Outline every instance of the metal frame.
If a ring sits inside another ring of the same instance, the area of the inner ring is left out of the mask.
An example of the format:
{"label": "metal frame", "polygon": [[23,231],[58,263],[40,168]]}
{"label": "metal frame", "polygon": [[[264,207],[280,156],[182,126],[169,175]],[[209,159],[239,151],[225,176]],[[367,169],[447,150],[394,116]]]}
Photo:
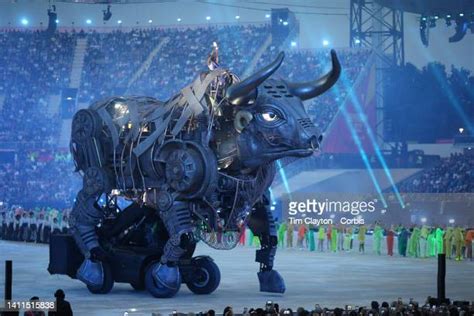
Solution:
{"label": "metal frame", "polygon": [[376,127],[377,142],[383,149],[384,141],[384,106],[383,75],[384,71],[394,66],[405,64],[404,47],[404,23],[402,10],[384,7],[375,0],[351,0],[350,5],[350,47],[354,48],[359,47],[365,47],[369,48],[375,53],[376,59],[376,113],[377,120]]}

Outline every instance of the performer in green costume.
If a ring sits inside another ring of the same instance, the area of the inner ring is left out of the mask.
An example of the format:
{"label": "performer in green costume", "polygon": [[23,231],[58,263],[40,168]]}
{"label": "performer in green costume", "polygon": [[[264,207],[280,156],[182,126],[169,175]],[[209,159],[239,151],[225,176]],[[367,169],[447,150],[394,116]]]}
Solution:
{"label": "performer in green costume", "polygon": [[284,248],[285,242],[285,235],[287,228],[287,226],[285,222],[283,222],[279,225],[278,230],[278,246],[282,248]]}
{"label": "performer in green costume", "polygon": [[436,230],[435,236],[436,240],[436,251],[435,255],[444,253],[443,244],[443,240],[444,232],[442,228],[440,227],[439,226]]}
{"label": "performer in green costume", "polygon": [[420,229],[416,225],[413,229],[411,236],[409,240],[409,245],[408,252],[409,256],[414,257],[418,257],[419,255],[419,241],[421,232]]}
{"label": "performer in green costume", "polygon": [[345,229],[344,242],[344,250],[349,252],[351,249],[352,231],[352,226],[351,228],[350,226]]}
{"label": "performer in green costume", "polygon": [[326,234],[324,226],[319,226],[318,235],[317,234],[318,242],[318,251],[323,252],[324,250],[324,241]]}
{"label": "performer in green costume", "polygon": [[374,252],[379,255],[381,255],[381,246],[383,237],[383,228],[376,222],[374,229],[373,235],[374,245]]}
{"label": "performer in green costume", "polygon": [[456,227],[454,230],[453,237],[453,241],[455,249],[455,259],[456,261],[460,261],[463,259],[463,255],[462,251],[464,243],[464,230],[460,227]]}
{"label": "performer in green costume", "polygon": [[248,246],[253,246],[253,238],[254,236],[251,230],[249,228],[248,232],[249,230],[248,241]]}
{"label": "performer in green costume", "polygon": [[287,226],[287,232],[286,239],[287,237],[287,242],[286,244],[287,248],[292,248],[293,246],[293,240],[294,228],[294,224],[290,222],[289,222]]}
{"label": "performer in green costume", "polygon": [[309,241],[309,250],[312,251],[316,251],[315,238],[314,233],[315,235],[315,229],[314,225],[309,225],[309,230],[308,228],[307,234]]}
{"label": "performer in green costume", "polygon": [[336,227],[334,226],[332,226],[331,231],[331,251],[336,252],[337,250],[337,238],[338,232]]}
{"label": "performer in green costume", "polygon": [[448,227],[444,235],[444,253],[446,254],[446,258],[448,259],[452,259],[453,248],[453,244],[454,228],[452,227]]}
{"label": "performer in green costume", "polygon": [[423,258],[427,258],[428,254],[427,253],[427,241],[429,233],[429,228],[425,225],[423,225],[420,231],[420,257]]}
{"label": "performer in green costume", "polygon": [[428,249],[428,256],[433,257],[436,255],[436,230],[433,228],[432,227],[429,233],[427,243],[428,241],[427,251]]}
{"label": "performer in green costume", "polygon": [[359,252],[365,253],[365,240],[367,229],[364,224],[359,227],[358,237],[359,243]]}

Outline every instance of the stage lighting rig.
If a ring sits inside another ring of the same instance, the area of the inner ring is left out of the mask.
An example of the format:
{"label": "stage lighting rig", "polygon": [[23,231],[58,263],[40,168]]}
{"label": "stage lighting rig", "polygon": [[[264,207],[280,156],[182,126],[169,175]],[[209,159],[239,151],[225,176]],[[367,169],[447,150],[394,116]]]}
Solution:
{"label": "stage lighting rig", "polygon": [[107,21],[111,19],[112,15],[111,9],[111,5],[108,5],[106,10],[101,11],[103,12],[103,21]]}
{"label": "stage lighting rig", "polygon": [[449,38],[449,42],[452,43],[461,41],[463,39],[467,32],[468,26],[469,28],[469,23],[467,19],[464,15],[459,15],[455,20],[456,24],[455,29],[455,34]]}
{"label": "stage lighting rig", "polygon": [[48,9],[47,11],[48,19],[48,25],[47,32],[49,33],[53,33],[56,31],[57,27],[58,20],[57,16],[56,7],[55,5],[51,5]]}
{"label": "stage lighting rig", "polygon": [[446,26],[449,27],[452,25],[452,16],[448,14],[449,15],[446,15],[445,19],[446,23]]}
{"label": "stage lighting rig", "polygon": [[429,29],[427,26],[427,22],[428,18],[423,16],[422,16],[420,20],[420,37],[423,44],[423,45],[427,47],[429,44]]}

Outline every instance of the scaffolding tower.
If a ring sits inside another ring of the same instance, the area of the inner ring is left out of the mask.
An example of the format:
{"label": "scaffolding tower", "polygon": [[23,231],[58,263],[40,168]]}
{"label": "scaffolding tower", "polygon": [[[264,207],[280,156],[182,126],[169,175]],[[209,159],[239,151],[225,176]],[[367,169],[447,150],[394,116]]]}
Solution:
{"label": "scaffolding tower", "polygon": [[377,0],[350,0],[350,47],[356,48],[360,47],[370,48],[374,53],[376,57],[376,126],[375,130],[377,137],[377,141],[381,148],[385,148],[384,135],[384,86],[383,82],[384,72],[394,66],[404,65],[404,38],[403,11],[398,9],[390,8],[382,6]]}

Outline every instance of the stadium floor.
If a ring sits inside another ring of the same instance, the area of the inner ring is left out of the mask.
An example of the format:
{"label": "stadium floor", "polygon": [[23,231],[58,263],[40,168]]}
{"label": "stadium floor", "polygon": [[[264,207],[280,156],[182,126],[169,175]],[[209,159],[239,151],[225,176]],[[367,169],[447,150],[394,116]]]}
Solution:
{"label": "stadium floor", "polygon": [[[0,297],[4,297],[4,260],[13,259],[14,281],[13,297],[17,300],[26,300],[33,296],[39,296],[41,300],[52,299],[54,291],[58,288],[64,289],[67,300],[71,303],[75,315],[123,315],[127,310],[129,315],[149,315],[153,312],[168,313],[175,309],[181,312],[197,312],[207,310],[212,307],[220,314],[226,305],[233,305],[235,313],[241,313],[244,306],[256,307],[264,305],[267,300],[273,300],[282,306],[294,308],[300,306],[312,308],[316,302],[322,306],[334,307],[349,304],[356,306],[368,305],[372,299],[390,302],[401,296],[405,301],[411,298],[421,302],[429,295],[436,295],[436,276],[437,262],[433,259],[416,259],[352,253],[312,253],[295,249],[281,250],[277,253],[276,267],[286,280],[287,292],[283,295],[270,295],[259,292],[256,273],[258,268],[254,260],[255,253],[252,247],[239,247],[230,251],[217,251],[200,244],[196,253],[211,255],[220,267],[222,276],[220,287],[213,294],[205,296],[194,295],[184,285],[176,297],[169,299],[155,299],[146,292],[136,292],[127,284],[116,284],[112,292],[106,295],[91,295],[82,283],[64,276],[50,276],[46,270],[48,263],[48,248],[44,245],[28,244],[0,241]],[[449,261],[447,265],[447,296],[453,299],[474,300],[472,289],[474,274],[474,262],[457,262]]]}

